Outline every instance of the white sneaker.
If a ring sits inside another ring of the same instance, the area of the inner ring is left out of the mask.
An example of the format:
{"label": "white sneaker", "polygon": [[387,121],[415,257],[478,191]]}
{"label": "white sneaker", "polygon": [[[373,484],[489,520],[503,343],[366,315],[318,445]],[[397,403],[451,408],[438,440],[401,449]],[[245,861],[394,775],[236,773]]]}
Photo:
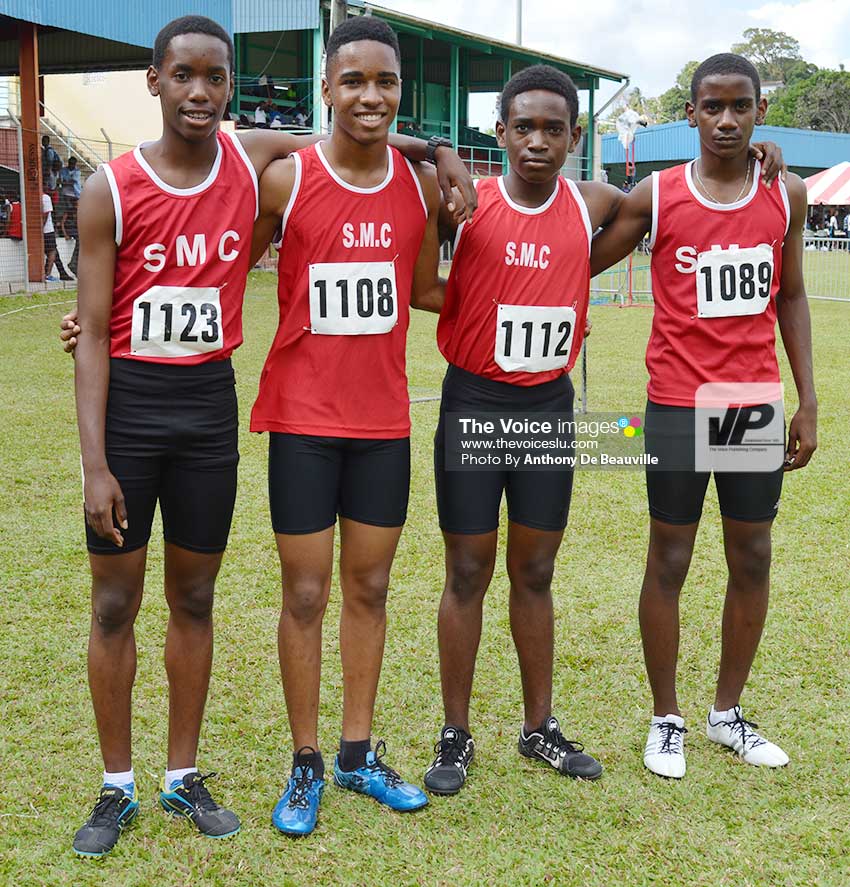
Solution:
{"label": "white sneaker", "polygon": [[644,752],[644,764],[651,772],[664,777],[680,779],[686,774],[686,764],[684,750],[684,735],[687,731],[684,725],[684,719],[674,714],[669,714],[663,717],[653,715]]}
{"label": "white sneaker", "polygon": [[717,713],[713,707],[708,715],[706,730],[708,738],[712,741],[731,748],[746,762],[757,766],[778,767],[787,765],[790,759],[781,748],[765,739],[754,730],[758,725],[744,719],[739,705],[725,713]]}

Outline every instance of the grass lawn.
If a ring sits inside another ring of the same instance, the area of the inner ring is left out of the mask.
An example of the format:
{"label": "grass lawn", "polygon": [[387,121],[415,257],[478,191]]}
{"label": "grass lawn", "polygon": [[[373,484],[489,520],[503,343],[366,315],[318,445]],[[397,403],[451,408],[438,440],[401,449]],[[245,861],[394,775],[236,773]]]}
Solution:
{"label": "grass lawn", "polygon": [[[464,793],[406,817],[328,785],[315,835],[290,841],[273,831],[269,816],[287,778],[291,752],[276,657],[279,574],[267,511],[264,437],[247,434],[248,414],[277,317],[271,275],[252,275],[245,307],[246,344],[235,357],[242,414],[240,489],[231,543],[217,590],[215,662],[199,761],[203,771],[218,770],[213,793],[242,816],[243,833],[223,842],[199,837],[186,822],[169,820],[154,803],[165,760],[166,684],[161,652],[167,615],[163,597],[161,544],[151,545],[148,591],[137,624],[139,663],[134,700],[134,760],[142,801],[141,815],[110,857],[94,864],[73,858],[70,840],[95,799],[102,766],[85,678],[90,580],[85,556],[71,363],[55,341],[63,293],[0,302],[2,425],[0,508],[0,884],[5,885],[394,885],[725,885],[766,887],[850,884],[850,665],[850,495],[847,453],[849,305],[812,303],[816,366],[821,406],[820,449],[810,467],[788,477],[775,530],[772,609],[745,699],[747,713],[790,752],[792,764],[779,772],[749,767],[706,740],[703,728],[717,666],[725,570],[713,487],[683,599],[680,696],[690,726],[687,780],[666,782],[643,770],[641,756],[650,710],[636,615],[647,535],[644,483],[640,472],[581,472],[577,478],[570,523],[556,573],[556,711],[568,736],[580,738],[607,766],[603,780],[589,785],[566,780],[516,754],[516,735],[521,722],[519,674],[508,630],[505,568],[497,568],[488,602],[473,701],[477,757]],[[387,644],[374,736],[387,739],[391,763],[407,777],[420,782],[441,722],[435,619],[442,585],[442,552],[431,473],[431,445],[438,404],[424,401],[412,406],[414,465],[410,515],[393,572]],[[643,353],[652,312],[596,307],[589,349],[589,388],[593,410],[641,410],[645,401]],[[335,589],[326,622],[320,733],[328,759],[340,735],[341,679],[337,650],[339,594]],[[410,387],[419,396],[438,393],[444,366],[434,344],[434,317],[415,315],[410,337]]]}

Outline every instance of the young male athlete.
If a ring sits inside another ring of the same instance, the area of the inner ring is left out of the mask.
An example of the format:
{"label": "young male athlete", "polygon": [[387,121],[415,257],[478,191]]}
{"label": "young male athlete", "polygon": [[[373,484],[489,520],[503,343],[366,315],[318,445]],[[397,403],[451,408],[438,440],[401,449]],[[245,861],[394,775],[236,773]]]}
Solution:
{"label": "young male athlete", "polygon": [[[708,58],[694,73],[687,110],[690,125],[699,129],[701,148],[698,160],[651,175],[624,200],[614,222],[595,239],[591,263],[594,275],[627,255],[649,230],[655,311],[646,360],[650,376],[645,429],[647,451],[659,458],[659,470],[648,469],[646,476],[650,515],[650,541],[640,603],[640,620],[646,665],[655,705],[644,755],[645,766],[659,775],[680,778],[685,775],[684,722],[677,700],[675,679],[679,639],[678,598],[688,572],[710,472],[695,470],[695,401],[705,383],[754,383],[779,390],[774,328],[777,318],[800,402],[789,427],[784,472],[805,467],[816,447],[817,404],[813,381],[810,319],[802,273],[802,234],[807,202],[804,184],[793,174],[770,190],[761,183],[759,163],[748,155],[747,146],[755,125],[763,121],[768,101],[760,94],[759,74],[748,60],[729,53]],[[767,612],[772,528],[781,493],[784,467],[772,471],[714,474],[722,516],[725,553],[729,572],[722,628],[722,650],[715,698],[707,719],[708,739],[734,749],[747,763],[775,767],[788,763],[786,752],[762,737],[742,713],[740,697],[756,652]],[[685,454],[691,457],[685,470],[665,470]],[[743,403],[749,416],[764,409],[750,400]]]}
{"label": "young male athlete", "polygon": [[236,487],[237,414],[230,354],[241,342],[241,308],[250,255],[249,243],[258,208],[257,178],[272,160],[310,142],[268,132],[232,137],[218,132],[218,124],[233,93],[232,46],[227,33],[211,20],[194,16],[173,21],[158,34],[148,78],[149,92],[161,99],[163,136],[104,166],[87,184],[80,202],[79,222],[81,237],[79,316],[65,318],[63,337],[71,351],[77,342],[77,404],[83,462],[88,545],[93,578],[89,678],[105,767],[101,796],[73,844],[78,855],[99,856],[109,851],[138,810],[130,744],[130,702],[136,659],[133,625],[141,600],[147,548],[154,508],[160,501],[166,544],[165,585],[170,614],[165,653],[170,692],[168,764],[160,800],[165,809],[188,817],[206,836],[222,837],[239,831],[238,817],[214,803],[194,762],[211,667],[213,587],[229,532]]}
{"label": "young male athlete", "polygon": [[577,92],[570,78],[549,66],[533,66],[518,73],[503,89],[497,135],[509,156],[510,174],[478,183],[479,204],[474,220],[456,227],[449,219],[442,232],[454,237],[455,251],[447,287],[439,281],[424,300],[433,311],[442,308],[438,329],[439,346],[448,363],[435,446],[437,500],[446,553],[446,582],[439,613],[439,642],[445,722],[424,782],[433,793],[453,794],[462,788],[475,751],[469,725],[469,705],[485,595],[494,572],[502,494],[507,498],[509,521],[507,559],[510,622],[521,671],[525,712],[518,743],[520,754],[546,762],[564,776],[598,779],[603,768],[575,742],[565,739],[552,712],[553,634],[552,575],[569,513],[572,484],[570,468],[537,472],[448,470],[446,446],[447,414],[556,412],[570,419],[573,408],[573,389],[569,375],[585,334],[589,289],[591,232],[611,221],[624,197],[618,189],[598,182],[573,182],[560,176],[561,167],[579,139]]}
{"label": "young male athlete", "polygon": [[323,97],[334,113],[333,137],[269,167],[260,183],[261,204],[253,252],[259,255],[277,229],[281,229],[279,280],[280,321],[265,365],[250,429],[269,432],[269,495],[282,572],[283,599],[279,630],[280,665],[294,747],[292,777],[272,816],[275,827],[287,834],[306,834],[314,829],[326,771],[317,736],[323,618],[332,582],[335,523],[339,515],[341,608],[340,639],[344,686],[342,735],[333,775],[338,786],[367,794],[398,811],[413,810],[428,803],[422,790],[402,780],[382,759],[383,742],[372,750],[370,737],[386,627],[385,605],[391,566],[406,515],[410,476],[409,405],[405,367],[405,344],[414,278],[432,280],[438,264],[437,219],[440,194],[430,168],[414,168],[386,143],[400,100],[400,54],[395,32],[375,17],[358,17],[341,24],[329,38]]}

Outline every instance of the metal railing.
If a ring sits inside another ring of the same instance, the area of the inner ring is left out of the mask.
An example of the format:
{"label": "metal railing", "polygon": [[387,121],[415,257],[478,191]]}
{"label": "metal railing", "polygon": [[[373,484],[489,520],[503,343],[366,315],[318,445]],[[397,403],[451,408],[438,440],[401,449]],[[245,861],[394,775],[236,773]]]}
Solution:
{"label": "metal railing", "polygon": [[832,238],[806,235],[804,239],[803,270],[807,293],[810,298],[850,302],[850,237],[838,237]]}

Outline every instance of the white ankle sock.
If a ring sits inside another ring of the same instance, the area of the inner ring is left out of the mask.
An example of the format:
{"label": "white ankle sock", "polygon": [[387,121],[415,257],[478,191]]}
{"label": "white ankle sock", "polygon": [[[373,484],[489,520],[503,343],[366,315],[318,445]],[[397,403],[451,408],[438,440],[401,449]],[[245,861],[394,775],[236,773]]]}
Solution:
{"label": "white ankle sock", "polygon": [[133,796],[135,780],[133,767],[130,770],[121,772],[113,772],[103,771],[103,784],[120,788],[129,796]]}
{"label": "white ankle sock", "polygon": [[710,716],[715,723],[723,721],[734,721],[735,709],[739,707],[737,706],[727,710],[717,710],[712,704]]}
{"label": "white ankle sock", "polygon": [[175,783],[178,783],[182,785],[184,776],[192,773],[198,772],[196,766],[183,768],[172,770],[166,769],[164,782],[166,790],[171,790]]}

